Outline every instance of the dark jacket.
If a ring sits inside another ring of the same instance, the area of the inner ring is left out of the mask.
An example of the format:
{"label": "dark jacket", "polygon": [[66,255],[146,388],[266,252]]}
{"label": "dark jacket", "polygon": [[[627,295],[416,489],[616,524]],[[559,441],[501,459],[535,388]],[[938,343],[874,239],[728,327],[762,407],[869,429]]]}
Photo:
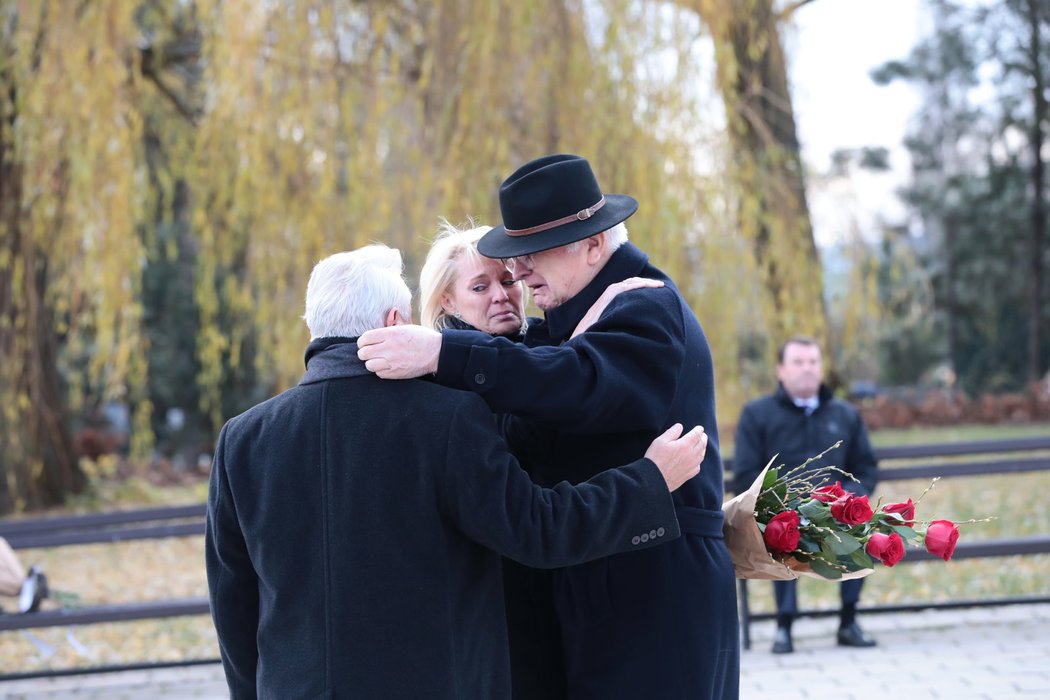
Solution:
{"label": "dark jacket", "polygon": [[853,475],[860,483],[854,482],[847,477],[839,479],[845,489],[859,495],[872,495],[878,480],[878,468],[865,427],[859,413],[851,404],[834,398],[827,387],[821,386],[819,407],[808,416],[803,408],[795,405],[782,385],[775,393],[753,401],[744,408],[737,427],[732,465],[736,492],[746,490],[774,455],[778,455],[774,464],[793,468],[826,450],[841,439],[843,444],[809,465],[809,471],[827,465],[833,465]]}
{"label": "dark jacket", "polygon": [[326,339],[310,344],[306,374],[299,385],[229,421],[220,433],[209,493],[206,560],[212,611],[232,697],[425,699],[506,699],[510,692],[500,553],[535,566],[561,566],[674,538],[680,533],[664,480],[653,463],[643,458],[574,489],[565,482],[548,491],[533,484],[508,453],[494,426],[493,414],[478,397],[423,381],[387,382],[370,375],[356,356],[357,345],[349,339]]}
{"label": "dark jacket", "polygon": [[[675,422],[706,427],[710,440],[701,473],[673,494],[684,537],[651,550],[623,554],[553,573],[553,582],[568,695],[575,698],[728,699],[738,696],[738,628],[733,568],[721,536],[723,489],[714,396],[714,377],[709,347],[700,325],[671,280],[631,244],[619,248],[587,288],[528,327],[524,346],[479,334],[445,330],[436,378],[442,383],[478,392],[496,412],[516,415],[504,425],[513,450],[538,483],[581,482],[636,451]],[[665,287],[633,290],[616,297],[586,334],[569,339],[579,320],[609,285],[635,275],[664,280]]]}

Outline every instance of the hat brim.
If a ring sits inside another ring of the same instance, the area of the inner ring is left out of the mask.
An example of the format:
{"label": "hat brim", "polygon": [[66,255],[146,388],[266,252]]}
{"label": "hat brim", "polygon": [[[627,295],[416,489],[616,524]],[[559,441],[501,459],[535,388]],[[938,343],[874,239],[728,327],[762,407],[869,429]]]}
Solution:
{"label": "hat brim", "polygon": [[588,219],[570,222],[545,231],[527,235],[509,236],[503,224],[496,226],[482,237],[477,244],[477,249],[483,256],[491,258],[508,258],[536,253],[566,245],[589,237],[607,230],[629,218],[638,208],[638,201],[628,195],[614,194],[605,194],[605,205]]}

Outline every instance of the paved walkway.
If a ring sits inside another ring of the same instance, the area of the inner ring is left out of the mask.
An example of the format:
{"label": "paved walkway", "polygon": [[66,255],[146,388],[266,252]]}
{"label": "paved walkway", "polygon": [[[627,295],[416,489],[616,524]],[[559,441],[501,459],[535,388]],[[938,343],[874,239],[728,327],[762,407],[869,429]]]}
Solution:
{"label": "paved walkway", "polygon": [[[1050,604],[943,611],[870,615],[862,619],[866,629],[879,639],[879,646],[869,649],[837,648],[834,638],[836,619],[803,619],[795,623],[795,654],[774,656],[769,651],[773,629],[772,622],[756,623],[752,629],[752,649],[742,654],[741,700],[887,700],[895,697],[910,700],[1050,700]],[[12,700],[90,700],[226,698],[226,690],[220,667],[216,665],[175,669],[90,675],[0,683],[0,697]]]}
{"label": "paved walkway", "polygon": [[891,698],[970,700],[1050,700],[1050,604],[1040,604],[861,616],[863,627],[879,641],[878,647],[863,649],[839,647],[835,643],[836,618],[800,619],[793,626],[794,654],[773,656],[770,650],[775,625],[770,621],[752,625],[752,649],[742,653],[741,700],[887,700]]}

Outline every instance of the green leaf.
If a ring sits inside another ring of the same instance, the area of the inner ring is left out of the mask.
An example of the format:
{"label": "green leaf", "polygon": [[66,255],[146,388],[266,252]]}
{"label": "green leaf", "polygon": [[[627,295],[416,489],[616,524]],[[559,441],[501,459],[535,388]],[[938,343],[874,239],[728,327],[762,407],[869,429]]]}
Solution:
{"label": "green leaf", "polygon": [[873,568],[874,562],[872,558],[862,549],[858,549],[850,555],[850,560],[857,565],[857,568],[851,570],[857,570],[867,568]]}
{"label": "green leaf", "polygon": [[827,579],[835,580],[840,579],[842,575],[840,571],[821,559],[815,558],[809,562],[811,567],[815,573]]}
{"label": "green leaf", "polygon": [[778,468],[770,468],[765,475],[762,486],[762,490],[767,490],[772,488],[778,480]]}
{"label": "green leaf", "polygon": [[845,534],[839,534],[837,537],[833,535],[828,537],[826,541],[827,548],[836,555],[847,555],[861,548],[861,544],[857,539]]}
{"label": "green leaf", "polygon": [[803,504],[797,509],[801,516],[814,520],[823,520],[825,516],[830,512],[826,505],[814,499],[811,499]]}
{"label": "green leaf", "polygon": [[913,529],[906,526],[901,525],[897,526],[893,526],[890,528],[904,539],[908,541],[915,541],[919,539],[918,533]]}
{"label": "green leaf", "polygon": [[805,537],[800,537],[798,548],[802,551],[812,553],[816,553],[820,551],[820,545],[818,541]]}

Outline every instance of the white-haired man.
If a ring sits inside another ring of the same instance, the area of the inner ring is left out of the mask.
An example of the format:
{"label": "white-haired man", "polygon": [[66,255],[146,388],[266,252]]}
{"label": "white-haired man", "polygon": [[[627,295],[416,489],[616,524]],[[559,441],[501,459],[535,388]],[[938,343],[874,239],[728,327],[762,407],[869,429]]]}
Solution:
{"label": "white-haired man", "polygon": [[533,484],[506,451],[490,411],[478,397],[421,381],[386,383],[370,374],[357,358],[356,337],[369,329],[408,322],[410,294],[402,279],[400,253],[380,245],[330,257],[316,265],[308,285],[305,319],[313,337],[306,352],[306,372],[299,385],[227,422],[219,437],[209,491],[206,561],[212,612],[232,697],[297,697],[415,699],[508,698],[510,683],[500,553],[533,566],[562,566],[675,538],[680,533],[670,492],[697,472],[707,444],[700,428],[683,435],[677,425],[654,441],[641,459],[575,487],[563,483],[547,490]]}
{"label": "white-haired man", "polygon": [[[513,415],[502,426],[514,453],[537,483],[582,482],[636,452],[673,422],[704,425],[711,437],[702,473],[673,494],[684,537],[657,547],[551,572],[527,571],[509,564],[506,578],[515,700],[573,698],[604,700],[733,700],[739,693],[739,643],[734,570],[722,536],[723,471],[718,450],[713,370],[710,350],[700,325],[672,281],[629,242],[622,222],[637,210],[638,202],[627,195],[603,193],[586,159],[571,155],[550,155],[525,164],[503,182],[499,195],[503,222],[479,241],[478,250],[485,256],[504,259],[517,279],[524,281],[546,318],[530,322],[523,345],[467,331],[435,332],[415,327],[376,330],[362,336],[359,357],[382,377],[399,378],[432,372],[443,385],[477,392],[496,413]],[[663,287],[638,289],[615,297],[584,334],[573,335],[589,309],[610,286],[636,276],[664,281]]]}

